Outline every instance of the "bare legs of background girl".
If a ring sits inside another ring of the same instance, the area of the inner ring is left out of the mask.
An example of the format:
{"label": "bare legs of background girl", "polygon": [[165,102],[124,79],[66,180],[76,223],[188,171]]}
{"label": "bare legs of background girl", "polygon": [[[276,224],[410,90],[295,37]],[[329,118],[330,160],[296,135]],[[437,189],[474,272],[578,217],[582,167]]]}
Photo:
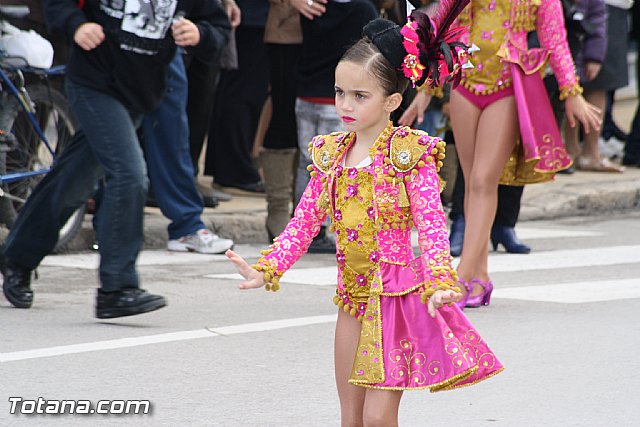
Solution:
{"label": "bare legs of background girl", "polygon": [[[488,252],[489,234],[496,213],[498,184],[504,166],[515,144],[518,133],[517,111],[514,96],[502,98],[481,110],[454,90],[451,95],[451,118],[459,159],[465,178],[465,199],[464,208],[466,224],[464,236],[464,244],[459,265],[457,267],[459,278],[469,284],[473,278],[485,283],[489,281],[488,266]],[[476,281],[474,287],[469,291],[471,297],[480,295],[486,290]]]}

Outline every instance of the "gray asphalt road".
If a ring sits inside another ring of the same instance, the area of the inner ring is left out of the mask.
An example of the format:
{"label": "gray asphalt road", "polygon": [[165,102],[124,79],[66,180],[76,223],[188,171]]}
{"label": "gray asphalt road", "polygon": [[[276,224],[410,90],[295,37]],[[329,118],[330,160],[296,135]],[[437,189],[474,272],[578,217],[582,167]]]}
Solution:
{"label": "gray asphalt road", "polygon": [[[105,322],[93,319],[96,277],[94,253],[47,258],[34,285],[36,300],[32,310],[12,309],[4,299],[0,300],[0,425],[104,425],[339,426],[338,400],[333,381],[332,342],[336,309],[332,303],[333,260],[328,256],[307,254],[285,278],[282,292],[238,291],[237,281],[224,274],[234,270],[222,257],[190,254],[175,255],[161,252],[145,252],[139,261],[144,287],[167,296],[170,306],[155,313]],[[466,312],[507,368],[502,374],[477,386],[438,394],[407,392],[401,407],[401,426],[501,425],[508,426],[636,426],[637,391],[640,387],[640,314],[640,212],[615,216],[521,223],[517,232],[535,249],[531,255],[492,254],[490,260],[496,290],[491,306]],[[119,410],[118,401],[139,399],[151,401],[150,415],[10,415],[11,399],[25,401],[82,399],[94,403],[108,399]],[[245,245],[237,250],[255,259],[261,245]]]}

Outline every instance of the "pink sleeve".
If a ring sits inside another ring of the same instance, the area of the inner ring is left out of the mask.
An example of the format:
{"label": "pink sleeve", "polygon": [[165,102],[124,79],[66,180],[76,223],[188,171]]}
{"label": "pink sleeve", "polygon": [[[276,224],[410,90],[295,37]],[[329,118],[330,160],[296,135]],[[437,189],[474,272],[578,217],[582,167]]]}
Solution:
{"label": "pink sleeve", "polygon": [[541,3],[537,10],[536,27],[539,40],[542,47],[548,49],[550,53],[550,65],[554,73],[562,94],[566,95],[580,93],[573,60],[568,46],[562,6],[559,0],[541,0]]}
{"label": "pink sleeve", "polygon": [[270,248],[262,252],[264,254],[252,268],[265,273],[265,281],[271,284],[271,290],[277,290],[279,279],[307,250],[313,239],[318,233],[327,215],[325,211],[318,206],[318,200],[324,196],[323,191],[322,173],[314,166],[315,173],[311,178],[294,213],[293,217],[280,235],[274,241]]}
{"label": "pink sleeve", "polygon": [[[457,279],[457,275],[451,267],[451,261],[447,225],[445,216],[440,197],[440,186],[437,172],[438,168],[430,153],[435,147],[429,149],[422,158],[426,165],[417,169],[418,172],[407,185],[407,189],[414,223],[418,231],[418,241],[422,256],[422,263],[425,276],[431,286],[432,290],[428,296],[438,289],[451,289]],[[439,139],[433,138],[434,142],[444,145]]]}

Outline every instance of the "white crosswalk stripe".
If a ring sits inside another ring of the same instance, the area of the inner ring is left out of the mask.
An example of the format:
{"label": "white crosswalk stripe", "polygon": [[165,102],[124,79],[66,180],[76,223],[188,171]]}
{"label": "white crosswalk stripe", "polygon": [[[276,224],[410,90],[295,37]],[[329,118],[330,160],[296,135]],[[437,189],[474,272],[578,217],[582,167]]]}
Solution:
{"label": "white crosswalk stripe", "polygon": [[336,314],[320,316],[312,316],[301,318],[293,318],[220,327],[209,327],[202,329],[183,331],[162,334],[141,336],[60,346],[40,348],[29,350],[0,353],[0,363],[75,354],[89,352],[127,348],[153,344],[157,344],[233,335],[276,330],[288,328],[335,322]]}
{"label": "white crosswalk stripe", "polygon": [[[640,264],[640,245],[603,247],[533,252],[525,256],[515,256],[490,252],[489,267],[491,273],[501,273],[552,270],[567,268],[586,268],[619,265]],[[497,288],[492,297],[498,298],[567,303],[580,303],[631,298],[640,298],[640,278],[631,280],[582,282],[547,284],[535,286],[519,286],[514,282],[510,288]],[[143,251],[138,260],[138,265],[193,264],[205,262],[226,262],[225,255],[205,255],[186,253],[174,253],[166,251]],[[338,269],[334,266],[309,268],[294,268],[285,273],[281,281],[282,283],[318,286],[335,286]],[[585,238],[601,236],[605,233],[570,228],[550,228],[522,227],[517,231],[522,240],[541,239]],[[51,256],[46,258],[41,265],[88,269],[96,269],[100,260],[97,253]],[[257,245],[237,245],[235,250],[244,257],[255,258],[260,253]],[[237,280],[242,278],[237,274],[231,273],[206,275],[208,278]]]}
{"label": "white crosswalk stripe", "polygon": [[495,289],[492,298],[498,298],[561,303],[571,304],[618,300],[630,298],[640,298],[640,278],[623,280],[598,281],[566,283],[532,286]]}
{"label": "white crosswalk stripe", "polygon": [[[137,266],[154,265],[183,264],[195,264],[211,262],[227,262],[226,255],[201,254],[193,252],[172,252],[165,250],[145,250],[140,253],[137,262]],[[58,255],[52,255],[45,258],[40,265],[47,266],[64,267],[86,269],[97,269],[99,264],[99,254],[95,252],[93,253],[85,253]],[[259,250],[250,245],[237,245],[234,249],[234,251],[244,257],[255,257]]]}
{"label": "white crosswalk stripe", "polygon": [[[622,246],[552,251],[533,253],[523,256],[519,256],[491,253],[489,258],[490,270],[493,273],[538,270],[549,270],[574,267],[585,267],[606,266],[622,264],[640,264],[640,245]],[[280,283],[290,283],[328,286],[332,286],[336,284],[337,270],[335,266],[316,268],[294,268],[285,273]],[[222,279],[240,279],[239,274],[211,274],[206,277]]]}
{"label": "white crosswalk stripe", "polygon": [[517,256],[501,254],[490,255],[489,262],[489,272],[509,272],[531,270],[546,270],[562,268],[606,266],[610,265],[640,263],[640,245],[632,245],[630,246],[618,246],[599,248],[576,249],[540,252],[534,252],[525,256]]}

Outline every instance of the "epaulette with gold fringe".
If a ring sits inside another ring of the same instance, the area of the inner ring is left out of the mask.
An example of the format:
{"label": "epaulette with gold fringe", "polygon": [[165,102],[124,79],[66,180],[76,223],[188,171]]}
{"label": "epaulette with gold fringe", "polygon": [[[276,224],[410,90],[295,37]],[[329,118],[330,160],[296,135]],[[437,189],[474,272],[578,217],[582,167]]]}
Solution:
{"label": "epaulette with gold fringe", "polygon": [[323,189],[317,200],[317,205],[320,210],[329,214],[329,199],[327,189],[327,175],[344,147],[346,142],[345,140],[349,133],[342,132],[334,132],[328,135],[319,135],[313,138],[309,145],[309,151],[312,162],[307,168],[310,172],[311,177],[316,176],[319,169],[323,174],[321,178]]}
{"label": "epaulette with gold fringe", "polygon": [[347,134],[344,132],[335,132],[328,135],[317,135],[309,144],[309,151],[311,159],[314,165],[323,172],[327,173],[333,165],[336,157],[339,152],[339,148]]}
{"label": "epaulette with gold fringe", "polygon": [[384,151],[385,157],[385,163],[391,164],[393,168],[390,174],[392,177],[396,175],[396,172],[404,175],[404,179],[398,180],[399,190],[398,203],[400,207],[409,207],[409,202],[408,195],[406,190],[405,183],[410,181],[412,176],[418,175],[418,169],[424,167],[427,162],[435,162],[437,172],[442,166],[442,161],[445,155],[445,143],[437,138],[431,137],[423,131],[403,127],[396,131],[390,142],[389,149]]}

